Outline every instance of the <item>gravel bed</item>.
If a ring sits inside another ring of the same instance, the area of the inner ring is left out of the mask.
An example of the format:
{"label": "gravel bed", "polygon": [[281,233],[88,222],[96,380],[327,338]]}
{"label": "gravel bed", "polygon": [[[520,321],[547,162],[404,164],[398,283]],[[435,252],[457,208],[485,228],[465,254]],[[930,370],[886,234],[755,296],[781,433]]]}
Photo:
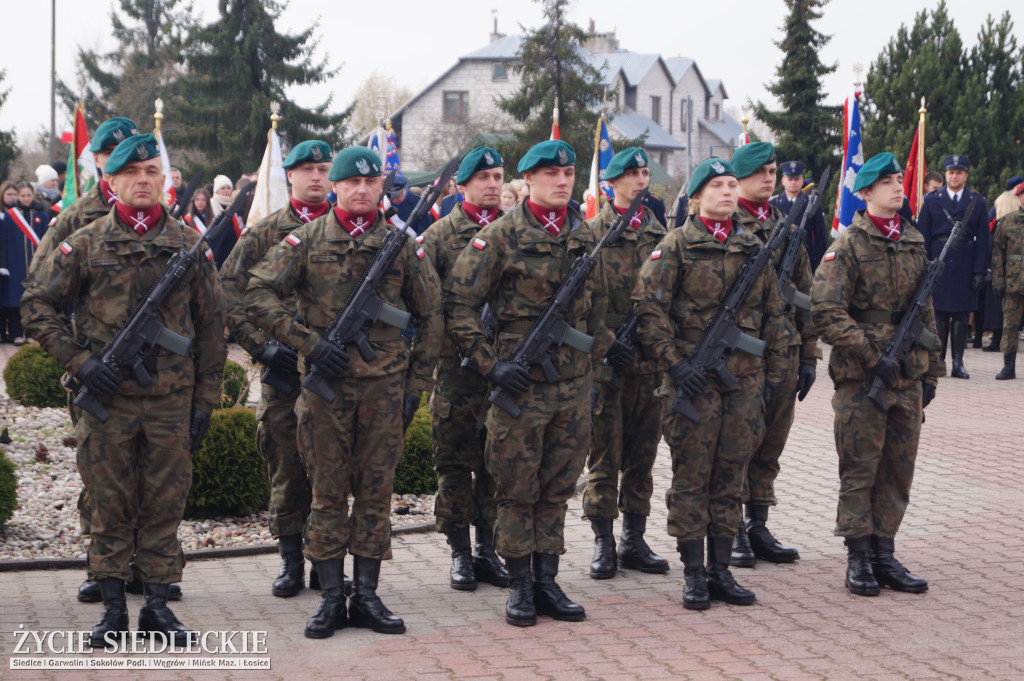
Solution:
{"label": "gravel bed", "polygon": [[[0,447],[16,465],[18,478],[18,508],[0,536],[0,560],[28,560],[54,558],[85,558],[90,538],[81,534],[76,504],[82,485],[77,469],[72,427],[65,409],[24,407],[4,396],[0,400],[0,428],[7,424],[12,443]],[[182,521],[177,533],[185,551],[219,548],[251,546],[272,543],[266,510],[247,516]],[[392,495],[392,528],[433,523],[433,495]]]}

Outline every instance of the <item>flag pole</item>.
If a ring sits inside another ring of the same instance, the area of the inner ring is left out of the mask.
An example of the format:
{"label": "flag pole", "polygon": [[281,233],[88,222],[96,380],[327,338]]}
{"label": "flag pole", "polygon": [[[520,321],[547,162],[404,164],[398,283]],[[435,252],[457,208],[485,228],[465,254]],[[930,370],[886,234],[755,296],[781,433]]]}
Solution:
{"label": "flag pole", "polygon": [[925,106],[925,97],[922,96],[919,111],[919,128],[918,147],[917,170],[917,210],[919,216],[923,202],[923,188],[924,176],[926,172],[925,161],[925,126],[927,110]]}
{"label": "flag pole", "polygon": [[280,115],[281,105],[276,101],[272,101],[270,104],[271,117],[270,115],[271,124],[271,128],[268,132],[268,143],[271,138],[271,133],[276,133],[281,116]]}
{"label": "flag pole", "polygon": [[154,135],[159,138],[161,135],[161,131],[162,121],[164,117],[163,110],[163,100],[158,96],[154,102],[154,106],[155,112],[153,116],[155,121],[154,128]]}

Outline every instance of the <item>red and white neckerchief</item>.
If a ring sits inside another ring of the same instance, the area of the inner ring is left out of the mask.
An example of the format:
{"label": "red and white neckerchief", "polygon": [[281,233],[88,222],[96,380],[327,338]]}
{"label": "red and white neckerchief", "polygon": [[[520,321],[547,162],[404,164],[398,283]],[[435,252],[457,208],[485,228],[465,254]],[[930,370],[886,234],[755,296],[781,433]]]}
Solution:
{"label": "red and white neckerchief", "polygon": [[109,205],[113,205],[117,201],[118,195],[111,188],[108,182],[103,177],[99,181],[99,186],[101,194]]}
{"label": "red and white neckerchief", "polygon": [[[14,206],[8,211],[20,230],[28,240],[32,243],[34,247],[38,247],[40,242],[40,238],[32,227],[29,218],[31,215],[30,209],[23,208],[20,206]],[[29,217],[25,217],[27,212]]]}
{"label": "red and white neckerchief", "polygon": [[721,220],[700,216],[701,221],[713,236],[722,243],[725,243],[731,233],[732,227],[731,217]]}
{"label": "red and white neckerchief", "polygon": [[351,214],[338,207],[334,208],[335,215],[338,220],[351,237],[355,238],[372,228],[376,221],[376,211],[360,215]]}
{"label": "red and white neckerchief", "polygon": [[563,224],[567,215],[567,205],[558,210],[551,209],[541,206],[527,199],[527,206],[533,215],[540,221],[542,228],[557,237],[561,230]]}
{"label": "red and white neckerchief", "polygon": [[898,241],[901,235],[901,224],[899,216],[895,216],[891,218],[880,218],[865,212],[865,214],[872,223],[878,229],[881,234],[894,241]]}
{"label": "red and white neckerchief", "polygon": [[290,204],[293,211],[302,222],[309,222],[323,215],[329,210],[330,206],[329,202],[325,201],[321,203],[312,204],[301,201],[295,198],[290,198]]}
{"label": "red and white neckerchief", "polygon": [[499,211],[497,207],[489,208],[480,208],[466,201],[462,201],[462,206],[468,217],[474,220],[482,227],[486,226],[499,216]]}
{"label": "red and white neckerchief", "polygon": [[117,201],[116,206],[116,211],[118,216],[122,222],[130,227],[140,236],[144,235],[147,231],[158,223],[162,215],[162,210],[159,202],[148,208],[134,208]]}
{"label": "red and white neckerchief", "polygon": [[759,222],[763,223],[769,218],[771,211],[770,202],[752,202],[740,197],[739,204],[741,206],[756,218]]}
{"label": "red and white neckerchief", "polygon": [[[643,209],[641,206],[630,219],[629,227],[635,230],[638,230],[642,223],[643,213]],[[621,208],[618,206],[614,206],[615,211],[620,215],[624,215],[629,208]]]}

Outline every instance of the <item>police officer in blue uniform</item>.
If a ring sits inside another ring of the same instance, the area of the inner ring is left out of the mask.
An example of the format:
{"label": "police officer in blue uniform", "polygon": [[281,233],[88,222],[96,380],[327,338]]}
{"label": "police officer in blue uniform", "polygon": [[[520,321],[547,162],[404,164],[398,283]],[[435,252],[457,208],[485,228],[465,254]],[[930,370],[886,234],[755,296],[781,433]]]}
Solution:
{"label": "police officer in blue uniform", "polygon": [[[783,191],[768,201],[780,210],[785,218],[807,184],[804,178],[806,165],[799,161],[787,161],[780,165]],[[816,215],[810,217],[807,224],[805,234],[805,244],[812,270],[816,269],[828,245],[828,232],[823,211],[819,209]],[[820,188],[822,192],[826,188]]]}
{"label": "police officer in blue uniform", "polygon": [[[399,170],[395,176],[391,186],[388,191],[390,202],[397,212],[397,217],[404,222],[411,216],[413,210],[420,199],[408,189],[406,176]],[[412,224],[407,224],[417,235],[421,234],[435,221],[431,215],[427,214]]]}
{"label": "police officer in blue uniform", "polygon": [[965,236],[949,261],[946,269],[933,294],[937,330],[941,342],[940,358],[944,365],[948,336],[952,359],[951,377],[968,379],[969,375],[963,364],[963,355],[966,345],[968,317],[978,306],[978,292],[984,287],[991,254],[991,235],[987,221],[988,209],[986,199],[966,186],[971,160],[964,154],[951,154],[942,160],[947,185],[925,196],[916,227],[924,237],[929,259],[934,259],[939,255],[957,220],[962,220],[972,199],[977,196],[977,203],[969,221],[964,224]]}

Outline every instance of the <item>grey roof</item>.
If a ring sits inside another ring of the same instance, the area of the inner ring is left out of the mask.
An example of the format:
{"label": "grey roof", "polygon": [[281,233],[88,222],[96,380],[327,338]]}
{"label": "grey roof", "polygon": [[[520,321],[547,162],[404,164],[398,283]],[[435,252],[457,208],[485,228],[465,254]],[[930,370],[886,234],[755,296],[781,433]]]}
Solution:
{"label": "grey roof", "polygon": [[710,79],[705,82],[708,88],[709,94],[713,95],[721,87],[723,94],[723,98],[728,99],[729,97],[725,89],[721,79]]}
{"label": "grey roof", "polygon": [[685,144],[676,139],[648,116],[638,112],[628,107],[624,107],[614,114],[614,117],[609,121],[609,125],[619,132],[623,137],[636,138],[647,132],[648,136],[646,140],[645,147],[651,148],[677,150],[685,149]]}
{"label": "grey roof", "polygon": [[679,57],[665,58],[664,60],[675,82],[678,83],[679,81],[691,67],[695,65],[695,61],[691,58]]}
{"label": "grey roof", "polygon": [[723,142],[734,145],[742,132],[742,125],[739,121],[727,114],[723,113],[723,120],[715,120],[704,118],[698,119],[698,124],[706,129]]}
{"label": "grey roof", "polygon": [[484,60],[519,59],[521,47],[524,41],[524,36],[520,35],[508,35],[466,55],[460,57],[460,61],[467,60]]}
{"label": "grey roof", "polygon": [[656,67],[661,57],[656,54],[642,54],[625,51],[619,51],[614,53],[592,54],[586,59],[595,67],[613,78],[615,72],[621,71],[628,85],[636,85],[642,81],[652,68]]}

